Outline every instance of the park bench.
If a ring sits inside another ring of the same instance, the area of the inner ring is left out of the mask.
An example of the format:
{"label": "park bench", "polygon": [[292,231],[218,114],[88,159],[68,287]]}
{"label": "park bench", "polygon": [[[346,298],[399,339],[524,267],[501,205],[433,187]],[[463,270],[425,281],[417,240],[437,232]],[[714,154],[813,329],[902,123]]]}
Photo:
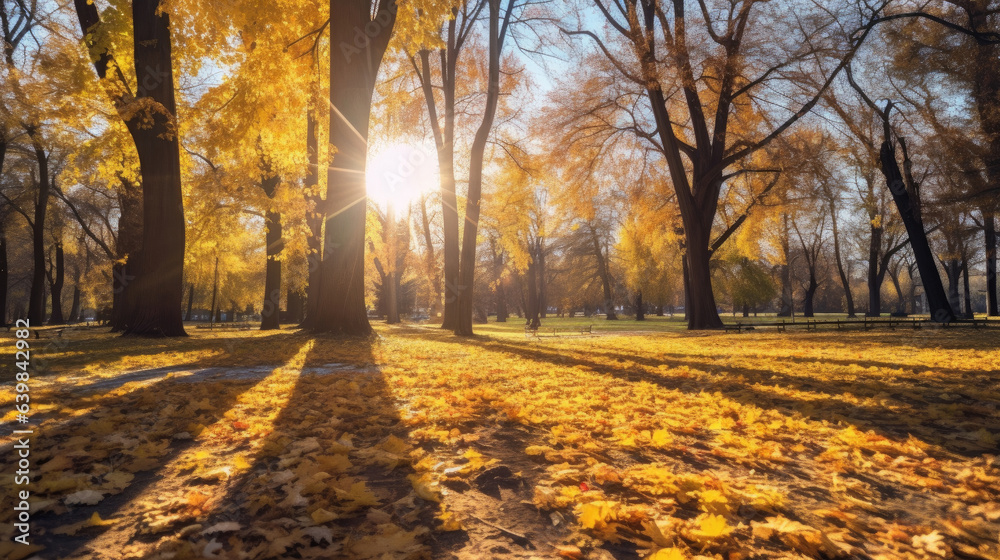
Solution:
{"label": "park bench", "polygon": [[551,328],[533,328],[528,324],[524,328],[526,338],[534,337],[538,338],[540,334],[550,335],[554,337],[562,335],[560,333],[583,335],[593,335],[593,325],[577,327]]}

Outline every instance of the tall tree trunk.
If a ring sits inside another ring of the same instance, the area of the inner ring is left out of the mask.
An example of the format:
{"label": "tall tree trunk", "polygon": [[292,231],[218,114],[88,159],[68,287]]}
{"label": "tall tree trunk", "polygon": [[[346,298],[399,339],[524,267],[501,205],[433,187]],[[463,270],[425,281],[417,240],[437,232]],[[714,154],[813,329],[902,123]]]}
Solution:
{"label": "tall tree trunk", "polygon": [[537,281],[537,266],[534,253],[532,253],[527,267],[525,283],[526,301],[524,305],[526,324],[531,328],[536,329],[541,326],[538,310]]}
{"label": "tall tree trunk", "polygon": [[618,318],[615,310],[611,277],[607,261],[602,248],[598,237],[593,229],[591,229],[591,235],[594,253],[597,260],[598,270],[598,274],[601,280],[605,307],[606,320],[617,320]]}
{"label": "tall tree trunk", "polygon": [[74,0],[77,15],[98,76],[117,85],[106,89],[134,141],[139,159],[142,182],[143,217],[141,250],[130,257],[122,284],[127,287],[123,298],[128,308],[123,318],[124,334],[150,336],[185,336],[182,319],[183,269],[185,238],[178,133],[173,79],[169,15],[161,10],[160,0],[133,0],[132,7],[134,44],[133,49],[137,88],[134,99],[120,68],[102,37],[106,32],[102,27],[97,5],[87,0]]}
{"label": "tall tree trunk", "polygon": [[217,303],[219,287],[219,257],[217,254],[215,261],[213,279],[212,298],[211,296],[210,312],[209,317],[212,324],[219,320],[217,313]]}
{"label": "tall tree trunk", "polygon": [[[260,330],[271,330],[280,329],[281,268],[280,254],[283,248],[282,226],[280,213],[269,207],[265,213],[265,248],[266,258],[264,299],[262,307]],[[280,177],[272,176],[261,179],[261,188],[272,204],[280,181]],[[265,163],[265,169],[271,167]]]}
{"label": "tall tree trunk", "polygon": [[398,286],[399,288],[397,265],[397,241],[396,234],[397,226],[393,206],[390,201],[387,208],[386,226],[388,230],[386,233],[387,243],[387,263],[389,267],[385,281],[388,283],[387,288],[387,298],[386,320],[387,324],[399,324],[400,322],[398,299]]}
{"label": "tall tree trunk", "polygon": [[848,318],[852,318],[856,317],[856,312],[849,278],[844,267],[840,243],[836,204],[832,192],[829,195],[829,204],[832,227],[832,231],[834,246],[834,255],[840,281],[845,293],[845,299]]}
{"label": "tall tree trunk", "polygon": [[[138,155],[143,183],[143,223],[142,248],[138,256],[134,285],[128,288],[136,293],[128,299],[134,302],[124,334],[144,336],[186,336],[182,319],[183,277],[185,234],[178,132],[172,66],[170,26],[169,16],[161,10],[161,0],[133,0],[134,53],[138,84],[137,99],[155,103],[156,110],[150,109],[130,121]],[[138,121],[151,120],[152,126],[140,126]]]}
{"label": "tall tree trunk", "polygon": [[[502,46],[502,39],[500,27],[500,0],[488,0],[489,20],[488,57],[488,87],[483,117],[472,144],[470,156],[469,181],[463,230],[457,290],[458,302],[457,311],[458,317],[454,332],[460,336],[472,336],[473,330],[474,278],[475,274],[477,241],[483,174],[484,153],[494,120],[500,91],[500,54]],[[510,16],[513,0],[509,0],[506,17]]]}
{"label": "tall tree trunk", "polygon": [[61,240],[57,239],[55,243],[55,261],[54,266],[55,270],[50,287],[51,294],[52,308],[51,314],[49,320],[49,325],[58,325],[65,324],[65,321],[62,310],[62,292],[64,285],[65,274],[64,257],[64,252]]}
{"label": "tall tree trunk", "polygon": [[968,260],[967,256],[963,255],[962,262],[963,285],[964,303],[965,314],[966,318],[973,318],[973,312],[971,300],[971,295]]}
{"label": "tall tree trunk", "polygon": [[539,313],[540,319],[546,319],[548,304],[547,295],[547,283],[545,238],[540,235],[538,241],[539,245],[538,258],[539,306]]}
{"label": "tall tree trunk", "polygon": [[881,313],[881,287],[884,276],[884,271],[880,269],[880,252],[882,244],[882,236],[883,230],[881,226],[870,225],[870,230],[868,264],[868,276],[869,304],[867,314],[870,317],[879,317]]}
{"label": "tall tree trunk", "polygon": [[[395,23],[395,2],[390,0],[376,12],[373,20],[370,0],[330,0],[330,12],[338,15],[330,20],[330,45],[340,45],[330,49],[330,73],[331,79],[329,144],[336,146],[337,151],[329,168],[326,202],[328,213],[325,219],[324,247],[317,298],[316,320],[309,322],[311,330],[353,336],[366,336],[372,333],[365,302],[364,247],[367,205],[365,179],[368,132],[373,93],[384,54]],[[373,36],[358,34],[367,27],[378,30]],[[364,45],[350,46],[359,37],[364,40]]]}
{"label": "tall tree trunk", "polygon": [[80,315],[80,299],[81,295],[80,291],[79,282],[77,281],[74,285],[73,295],[70,313],[68,320],[71,323],[75,323],[79,321]]}
{"label": "tall tree trunk", "polygon": [[281,263],[279,257],[283,247],[281,215],[277,212],[267,211],[265,215],[266,239],[266,261],[265,284],[265,296],[261,314],[262,320],[260,330],[269,330],[280,329],[281,270]]}
{"label": "tall tree trunk", "polygon": [[888,272],[895,291],[897,295],[897,301],[895,314],[900,315],[905,315],[905,298],[901,288],[898,271],[889,268]]}
{"label": "tall tree trunk", "polygon": [[454,164],[455,105],[457,68],[458,60],[464,41],[457,34],[457,8],[453,10],[453,17],[449,20],[445,48],[440,50],[444,119],[443,128],[439,123],[437,107],[433,92],[431,68],[428,49],[419,53],[421,64],[421,82],[438,156],[442,209],[444,280],[444,304],[441,327],[452,331],[457,327],[458,292],[460,265],[460,237]]}
{"label": "tall tree trunk", "polygon": [[794,303],[791,275],[790,231],[788,224],[789,217],[787,213],[782,213],[782,220],[783,227],[780,241],[785,261],[780,267],[781,297],[780,306],[777,315],[779,317],[789,317],[793,315]]}
{"label": "tall tree trunk", "polygon": [[442,296],[441,277],[438,271],[437,261],[434,250],[433,240],[430,227],[430,220],[427,209],[427,200],[426,196],[422,196],[420,200],[421,228],[426,249],[424,257],[425,274],[427,278],[430,291],[428,316],[432,319],[436,318],[441,311],[441,300]]}
{"label": "tall tree trunk", "polygon": [[910,173],[910,162],[903,144],[904,163],[907,173],[905,180],[897,161],[888,116],[889,106],[883,116],[884,140],[880,149],[881,170],[894,200],[907,232],[928,302],[932,320],[944,323],[954,320],[955,316],[953,309],[946,296],[920,216],[919,202],[916,198],[918,191]]}
{"label": "tall tree trunk", "polygon": [[950,258],[942,264],[948,280],[948,287],[947,294],[948,300],[952,309],[961,309],[961,300],[959,286],[961,279],[961,273],[962,269],[960,261],[956,258]]}
{"label": "tall tree trunk", "polygon": [[1000,316],[1000,310],[998,310],[997,271],[997,236],[995,226],[995,218],[992,212],[983,211],[985,243],[986,285],[987,311],[987,315],[991,317],[996,316]]}
{"label": "tall tree trunk", "polygon": [[309,328],[318,313],[318,293],[320,282],[320,270],[323,257],[323,224],[325,216],[325,204],[320,192],[319,181],[319,148],[316,111],[316,107],[311,107],[307,114],[307,134],[308,170],[305,181],[306,200],[312,207],[306,218],[309,233],[307,243],[309,253],[308,260],[307,282],[305,292],[304,316],[301,320],[301,327]]}
{"label": "tall tree trunk", "polygon": [[636,299],[635,303],[636,307],[636,320],[641,321],[645,320],[644,304],[643,301],[642,292],[641,290],[636,293]]}
{"label": "tall tree trunk", "polygon": [[496,283],[495,293],[496,303],[496,321],[499,323],[505,323],[509,315],[507,307],[507,299],[503,274],[503,251],[496,252],[494,248],[494,276]]}
{"label": "tall tree trunk", "polygon": [[44,241],[45,229],[45,223],[50,193],[50,181],[48,163],[48,157],[41,143],[37,129],[31,127],[28,131],[34,150],[38,166],[38,185],[32,227],[32,245],[33,268],[29,296],[28,320],[36,325],[40,325],[44,322],[46,313],[45,296],[45,245]]}
{"label": "tall tree trunk", "polygon": [[189,289],[188,294],[189,294],[184,321],[191,321],[192,319],[193,304],[195,293],[195,284],[189,284]]}

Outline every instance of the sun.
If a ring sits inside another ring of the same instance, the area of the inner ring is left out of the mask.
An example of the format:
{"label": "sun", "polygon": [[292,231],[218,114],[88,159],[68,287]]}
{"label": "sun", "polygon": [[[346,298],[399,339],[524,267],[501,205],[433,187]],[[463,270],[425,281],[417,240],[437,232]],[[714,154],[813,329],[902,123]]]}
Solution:
{"label": "sun", "polygon": [[366,174],[367,197],[382,207],[391,204],[398,208],[404,208],[421,196],[435,190],[439,184],[439,172],[434,148],[421,143],[394,143],[381,146],[374,146],[369,150]]}

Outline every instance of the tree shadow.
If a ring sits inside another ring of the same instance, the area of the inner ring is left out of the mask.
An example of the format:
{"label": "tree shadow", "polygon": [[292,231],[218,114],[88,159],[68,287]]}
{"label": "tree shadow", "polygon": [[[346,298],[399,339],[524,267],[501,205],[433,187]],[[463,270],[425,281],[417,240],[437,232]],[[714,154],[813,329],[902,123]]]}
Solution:
{"label": "tree shadow", "polygon": [[[244,393],[253,389],[263,379],[259,377],[198,385],[171,378],[161,379],[122,394],[111,396],[96,395],[78,400],[84,407],[94,407],[81,415],[34,429],[32,436],[32,480],[28,487],[33,501],[52,500],[62,503],[66,496],[79,490],[93,488],[100,492],[106,472],[131,473],[135,476],[123,491],[106,497],[96,505],[71,506],[63,513],[45,511],[32,514],[32,533],[45,536],[33,540],[47,547],[44,555],[56,557],[87,553],[90,544],[108,528],[86,529],[74,535],[55,535],[54,529],[84,521],[96,512],[105,520],[132,508],[149,487],[163,478],[163,469],[197,443],[195,439],[178,439],[173,437],[197,425],[209,426],[221,420]],[[12,442],[0,447],[0,467],[9,473],[15,470]],[[267,358],[278,362],[291,358],[292,344],[280,344]],[[94,557],[118,558],[121,551],[97,550]],[[302,338],[290,333],[283,333],[284,338]],[[130,422],[129,430],[121,431],[121,425]],[[72,484],[64,486],[65,479],[71,479]],[[135,522],[125,518],[124,523]]]}
{"label": "tree shadow", "polygon": [[[285,551],[270,550],[273,556],[297,557],[299,547],[318,546],[321,557],[337,556],[342,541],[350,535],[356,544],[394,525],[404,532],[414,532],[433,525],[437,503],[411,497],[414,488],[407,477],[414,473],[407,454],[398,455],[399,465],[381,455],[372,455],[370,451],[394,445],[393,437],[405,442],[409,431],[401,421],[394,398],[377,364],[372,339],[348,339],[318,336],[302,362],[304,372],[297,375],[285,403],[273,421],[268,442],[246,458],[250,465],[226,483],[217,507],[207,514],[206,527],[220,522],[235,521],[243,527],[239,544],[245,552],[273,545],[274,538],[298,535]],[[308,525],[331,532],[331,538],[318,540],[294,531],[306,529]],[[293,528],[286,523],[291,516],[299,520]],[[300,492],[304,493],[302,501],[292,499]],[[350,557],[350,550],[341,550],[339,554]],[[325,520],[328,511],[337,517]],[[365,497],[378,500],[377,504],[366,501]],[[266,495],[262,503],[254,499]],[[349,464],[335,457],[345,457]],[[335,368],[330,365],[352,366]]]}
{"label": "tree shadow", "polygon": [[[942,400],[941,395],[965,384],[969,380],[963,376],[953,384],[943,381],[905,386],[915,397],[897,393],[886,393],[886,384],[881,380],[853,380],[849,383],[842,380],[790,375],[772,370],[740,366],[703,363],[695,355],[679,358],[653,357],[574,348],[571,353],[564,350],[550,350],[536,344],[521,344],[485,337],[459,339],[443,336],[433,336],[436,342],[473,345],[491,351],[507,353],[522,359],[580,368],[630,382],[646,382],[668,389],[686,393],[719,392],[725,397],[743,404],[801,414],[813,420],[853,425],[864,431],[870,430],[887,438],[905,440],[910,435],[953,454],[969,457],[978,457],[983,453],[953,437],[958,430],[937,423],[926,415],[925,405],[933,403],[957,403],[969,405],[960,421],[971,426],[991,417],[991,409],[980,407],[970,396],[958,401]],[[675,368],[686,367],[720,375],[708,379],[677,376],[646,371],[661,366]],[[834,395],[856,395],[860,393],[879,396],[879,406],[828,398]],[[817,398],[810,400],[777,394],[778,387],[816,393]],[[635,363],[641,367],[627,369],[607,361]]]}

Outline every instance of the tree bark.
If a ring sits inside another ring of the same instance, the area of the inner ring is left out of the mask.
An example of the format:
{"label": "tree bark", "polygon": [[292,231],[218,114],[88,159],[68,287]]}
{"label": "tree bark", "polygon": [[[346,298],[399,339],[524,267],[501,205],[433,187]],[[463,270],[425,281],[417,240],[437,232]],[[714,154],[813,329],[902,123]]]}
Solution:
{"label": "tree bark", "polygon": [[[262,306],[260,330],[271,330],[280,329],[281,266],[279,258],[283,245],[281,216],[279,212],[269,208],[265,213],[265,248],[266,258],[264,300]],[[280,182],[280,178],[276,176],[262,178],[261,187],[268,199],[273,200]]]}
{"label": "tree bark", "polygon": [[[500,0],[487,0],[489,13],[488,64],[488,87],[483,118],[477,131],[471,148],[470,161],[469,182],[463,231],[457,290],[458,305],[457,309],[458,317],[454,333],[460,336],[472,336],[473,330],[474,280],[476,265],[476,255],[483,173],[484,154],[495,116],[500,92],[500,54],[502,46],[502,33],[500,27]],[[507,10],[507,19],[511,15],[513,0],[509,0]],[[505,20],[504,25],[505,30],[509,20]]]}
{"label": "tree bark", "polygon": [[427,201],[426,197],[421,197],[420,202],[421,228],[426,249],[424,257],[425,274],[427,278],[430,291],[428,310],[428,316],[432,319],[436,318],[441,311],[441,300],[442,296],[441,277],[438,272],[437,261],[434,250],[433,241],[430,226],[430,220],[427,209]]}
{"label": "tree bark", "polygon": [[[954,311],[946,296],[920,216],[916,213],[917,201],[913,200],[910,193],[916,193],[915,185],[909,176],[905,183],[896,158],[888,117],[889,106],[883,115],[884,139],[880,149],[881,170],[901,217],[909,237],[910,243],[918,268],[930,309],[931,319],[937,322],[946,323],[955,319]],[[909,166],[909,161],[904,146],[904,165]]]}
{"label": "tree bark", "polygon": [[524,305],[526,322],[526,325],[533,329],[537,329],[541,326],[538,310],[537,283],[537,267],[533,251],[527,267],[525,283],[526,301]]}
{"label": "tree bark", "polygon": [[459,226],[454,161],[455,93],[458,57],[462,47],[462,42],[456,33],[457,19],[453,17],[448,24],[446,48],[440,51],[444,116],[444,125],[440,127],[436,103],[433,93],[429,53],[426,49],[419,53],[421,62],[421,82],[438,156],[442,213],[444,274],[444,303],[441,327],[453,331],[457,325],[458,293],[457,289],[460,264]]}
{"label": "tree bark", "polygon": [[998,310],[997,271],[997,236],[995,226],[995,217],[991,212],[983,211],[984,226],[985,246],[986,281],[987,315],[991,317],[1000,316],[1000,310]]}
{"label": "tree bark", "polygon": [[832,192],[827,192],[830,211],[834,249],[835,260],[840,280],[845,293],[845,299],[848,318],[856,318],[856,312],[849,279],[844,266],[841,250],[835,197]]}
{"label": "tree bark", "polygon": [[811,268],[809,272],[809,282],[804,296],[803,317],[814,317],[814,297],[819,285],[816,280],[816,272]]}
{"label": "tree bark", "polygon": [[547,285],[545,237],[540,235],[538,239],[538,277],[539,289],[538,293],[539,305],[539,315],[540,319],[546,319],[548,305],[547,294]]}
{"label": "tree bark", "polygon": [[881,314],[881,286],[884,279],[884,271],[880,269],[880,251],[882,244],[882,236],[883,230],[880,226],[870,225],[869,249],[868,262],[868,275],[869,305],[866,315],[870,317],[879,317]]}
{"label": "tree bark", "polygon": [[641,321],[645,320],[645,316],[643,299],[641,290],[636,293],[636,303],[635,301],[636,309],[636,320]]}
{"label": "tree bark", "polygon": [[965,314],[966,318],[973,318],[973,312],[971,300],[971,294],[969,274],[968,258],[963,254],[962,264],[963,284],[964,302]]}
{"label": "tree bark", "polygon": [[112,309],[110,321],[111,332],[122,332],[127,328],[128,319],[135,304],[131,289],[135,278],[134,271],[142,245],[143,225],[142,193],[139,188],[122,179],[118,196],[120,212],[115,259],[112,265]]}
{"label": "tree bark", "polygon": [[[136,305],[129,312],[128,323],[123,334],[143,336],[186,336],[182,319],[183,277],[185,234],[178,133],[172,66],[169,16],[160,10],[160,0],[133,0],[134,56],[138,87],[136,102],[148,102],[144,115],[129,119],[129,128],[135,141],[143,184],[143,221],[142,248],[138,256],[134,284],[128,288],[136,293],[128,299]],[[139,124],[146,119],[151,121],[151,126]]]}
{"label": "tree bark", "polygon": [[320,282],[320,269],[323,256],[323,224],[325,216],[325,205],[319,189],[319,147],[315,107],[311,107],[307,114],[307,133],[308,169],[305,181],[306,200],[313,206],[305,218],[309,232],[307,244],[309,252],[308,261],[307,282],[305,292],[304,316],[301,320],[302,328],[310,328],[318,313],[318,294]]}
{"label": "tree bark", "polygon": [[71,323],[75,323],[79,321],[80,311],[80,297],[81,295],[78,281],[74,286],[73,296],[70,313],[68,320]]}
{"label": "tree bark", "polygon": [[783,227],[780,241],[785,261],[780,267],[779,273],[781,284],[781,300],[779,309],[777,315],[779,317],[792,317],[794,306],[793,290],[791,276],[790,231],[788,225],[789,217],[787,213],[782,213],[782,220]]}
{"label": "tree bark", "polygon": [[[372,99],[379,69],[395,23],[395,1],[380,5],[373,19],[370,0],[331,0],[330,11],[338,16],[330,19],[330,74],[331,78],[329,143],[337,147],[337,151],[329,168],[326,202],[328,214],[325,219],[324,252],[320,267],[319,290],[317,296],[316,320],[309,322],[311,330],[351,336],[366,336],[372,333],[365,302],[364,264],[366,213],[367,209],[365,179],[368,134]],[[376,30],[375,36],[363,35],[364,45],[352,47],[351,43],[366,26]]]}
{"label": "tree bark", "polygon": [[62,292],[64,285],[65,274],[64,259],[64,252],[61,240],[55,241],[55,261],[54,265],[55,271],[50,283],[51,305],[51,314],[49,320],[49,325],[61,325],[66,323],[62,310]]}
{"label": "tree bark", "polygon": [[283,245],[281,216],[279,212],[268,211],[265,215],[266,239],[266,251],[265,296],[261,316],[262,317],[260,330],[271,330],[280,329],[281,266],[279,258]]}
{"label": "tree bark", "polygon": [[39,174],[32,227],[32,246],[33,268],[29,296],[28,318],[30,322],[39,325],[43,324],[46,315],[45,294],[45,245],[44,241],[45,229],[45,223],[50,193],[49,160],[36,129],[32,127],[28,131],[36,157]]}

